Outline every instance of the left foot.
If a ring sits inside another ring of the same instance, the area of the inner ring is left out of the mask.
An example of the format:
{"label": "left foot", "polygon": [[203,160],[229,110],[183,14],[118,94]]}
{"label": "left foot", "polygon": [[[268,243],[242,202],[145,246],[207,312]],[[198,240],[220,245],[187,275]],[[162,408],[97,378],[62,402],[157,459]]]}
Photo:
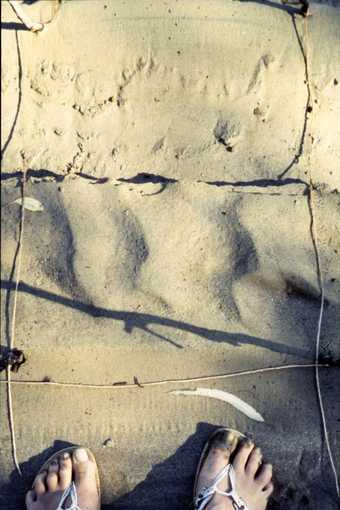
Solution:
{"label": "left foot", "polygon": [[[231,463],[234,469],[235,475],[235,490],[238,495],[251,510],[266,510],[269,497],[273,491],[272,474],[272,465],[263,463],[261,450],[249,441],[240,441],[237,447],[235,448],[238,438],[230,431],[221,431],[214,439],[212,443],[208,454],[203,464],[198,477],[195,497],[201,490],[212,485],[216,477],[230,461],[230,456],[234,451],[234,457]],[[231,498],[215,493],[205,508],[207,510],[233,510],[234,508]],[[220,491],[227,492],[231,488],[227,477],[224,477],[218,485]]]}

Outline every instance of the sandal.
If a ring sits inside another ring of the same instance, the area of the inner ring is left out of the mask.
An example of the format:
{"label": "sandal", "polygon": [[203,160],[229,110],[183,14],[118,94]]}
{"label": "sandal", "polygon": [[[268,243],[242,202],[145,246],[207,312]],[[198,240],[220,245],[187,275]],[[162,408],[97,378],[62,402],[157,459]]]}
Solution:
{"label": "sandal", "polygon": [[[229,458],[229,463],[220,471],[208,487],[203,487],[197,495],[197,489],[198,479],[203,465],[212,447],[218,447],[230,450],[230,456],[234,453],[240,441],[245,439],[244,435],[237,431],[229,428],[222,427],[213,432],[206,443],[203,449],[198,465],[195,478],[193,500],[195,510],[203,510],[209,503],[212,499],[215,493],[223,495],[231,499],[233,506],[235,510],[249,510],[246,504],[236,492],[235,483],[235,472]],[[218,489],[218,486],[224,478],[228,478],[230,489],[226,492]]]}

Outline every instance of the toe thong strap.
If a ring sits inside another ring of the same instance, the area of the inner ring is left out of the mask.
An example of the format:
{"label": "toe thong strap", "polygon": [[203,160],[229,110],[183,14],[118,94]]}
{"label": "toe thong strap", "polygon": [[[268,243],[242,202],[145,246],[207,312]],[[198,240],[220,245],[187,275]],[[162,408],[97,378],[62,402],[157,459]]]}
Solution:
{"label": "toe thong strap", "polygon": [[[73,481],[65,490],[61,498],[58,506],[56,510],[81,510],[79,506],[78,505],[78,501],[76,487]],[[64,504],[66,502],[67,498],[71,498],[71,502],[70,506],[65,507]]]}
{"label": "toe thong strap", "polygon": [[[240,496],[237,494],[235,486],[235,472],[233,467],[230,463],[221,470],[221,471],[216,477],[212,484],[208,487],[203,488],[197,496],[194,501],[194,505],[196,510],[203,510],[208,504],[211,500],[215,493],[223,495],[230,498],[232,502],[233,506],[235,510],[250,510]],[[225,492],[218,489],[217,487],[224,477],[228,477],[230,486],[230,490]]]}

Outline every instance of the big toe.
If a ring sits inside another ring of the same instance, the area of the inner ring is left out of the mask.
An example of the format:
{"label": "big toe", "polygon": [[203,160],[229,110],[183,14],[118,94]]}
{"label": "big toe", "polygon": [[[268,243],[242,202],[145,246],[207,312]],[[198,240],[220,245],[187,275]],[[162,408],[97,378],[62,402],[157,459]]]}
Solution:
{"label": "big toe", "polygon": [[73,461],[74,477],[76,482],[80,482],[88,476],[89,470],[89,457],[86,449],[82,448],[77,448],[73,453]]}
{"label": "big toe", "polygon": [[[199,493],[202,488],[210,485],[216,477],[229,462],[230,456],[236,447],[238,439],[238,436],[233,431],[226,429],[222,429],[216,431],[210,439],[207,445],[207,454],[204,460],[199,473],[196,486],[196,493]],[[219,486],[219,490],[226,490],[228,485],[226,480],[223,480]]]}
{"label": "big toe", "polygon": [[209,473],[211,478],[214,478],[221,470],[224,467],[229,463],[230,456],[235,447],[237,443],[237,438],[232,431],[226,430],[221,430],[216,433],[212,440],[210,444],[210,450],[205,461],[204,468],[205,474]]}
{"label": "big toe", "polygon": [[73,467],[74,479],[77,489],[79,505],[83,510],[98,510],[100,507],[100,493],[99,491],[97,467],[93,457],[85,448],[77,448],[73,453],[72,459],[73,461]]}

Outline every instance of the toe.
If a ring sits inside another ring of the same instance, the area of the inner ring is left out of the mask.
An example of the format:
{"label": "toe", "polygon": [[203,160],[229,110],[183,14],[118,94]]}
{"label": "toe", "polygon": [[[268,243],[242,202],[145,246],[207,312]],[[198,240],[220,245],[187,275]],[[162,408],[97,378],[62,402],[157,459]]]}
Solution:
{"label": "toe", "polygon": [[216,460],[223,464],[222,465],[222,466],[227,465],[230,457],[230,452],[228,448],[213,447],[207,458],[207,460],[208,460],[212,463],[216,462]]}
{"label": "toe", "polygon": [[214,436],[211,443],[211,447],[226,449],[230,452],[234,451],[235,448],[237,444],[238,437],[234,432],[234,431],[226,429],[222,429],[217,431]]}
{"label": "toe", "polygon": [[262,453],[260,448],[256,447],[251,452],[248,458],[248,460],[246,466],[246,473],[254,477],[262,461]]}
{"label": "toe", "polygon": [[222,463],[222,467],[229,462],[230,455],[236,447],[237,441],[237,437],[233,432],[226,429],[219,431],[214,437],[211,443],[210,451],[206,459],[216,461],[217,458]]}
{"label": "toe", "polygon": [[73,456],[73,464],[75,479],[76,482],[78,482],[85,478],[87,474],[88,470],[89,463],[89,459],[87,451],[83,448],[79,448],[74,451]]}
{"label": "toe", "polygon": [[265,487],[270,483],[272,476],[272,465],[270,464],[263,464],[260,468],[256,477],[256,480],[260,486]]}
{"label": "toe", "polygon": [[[210,485],[215,478],[220,472],[229,462],[230,456],[236,448],[239,436],[232,431],[227,429],[220,429],[215,432],[208,442],[208,453],[201,467],[196,486],[196,493],[200,491],[203,486]],[[229,488],[227,480],[223,479],[217,488],[224,491]]]}
{"label": "toe", "polygon": [[50,464],[48,468],[47,478],[46,479],[46,483],[48,490],[53,492],[54,491],[58,490],[58,478],[59,466],[58,462],[55,460],[50,463]]}
{"label": "toe", "polygon": [[59,485],[61,490],[63,490],[67,488],[70,484],[72,480],[72,461],[69,453],[68,452],[64,452],[59,458]]}
{"label": "toe", "polygon": [[27,492],[25,499],[26,507],[30,510],[36,499],[36,494],[34,490],[31,490]]}
{"label": "toe", "polygon": [[46,492],[46,475],[47,475],[46,471],[42,471],[44,472],[39,473],[36,477],[33,484],[33,487],[36,494],[38,496]]}
{"label": "toe", "polygon": [[274,487],[273,483],[271,481],[263,490],[263,491],[267,498],[269,498],[269,496],[273,493]]}
{"label": "toe", "polygon": [[243,471],[248,460],[249,456],[252,451],[254,447],[254,444],[249,440],[248,440],[239,446],[234,459],[233,464],[234,467],[236,471]]}

